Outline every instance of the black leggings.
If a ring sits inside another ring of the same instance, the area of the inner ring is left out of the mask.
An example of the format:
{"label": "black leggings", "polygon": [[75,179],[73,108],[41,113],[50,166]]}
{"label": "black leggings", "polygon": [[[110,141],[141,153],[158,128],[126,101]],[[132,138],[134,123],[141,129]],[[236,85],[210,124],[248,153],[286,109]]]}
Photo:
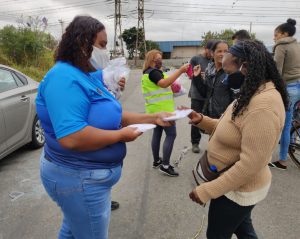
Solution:
{"label": "black leggings", "polygon": [[230,200],[224,196],[219,197],[219,198],[211,200],[209,211],[208,218],[207,239],[230,239],[234,233],[238,239],[258,239],[252,224],[251,216],[251,212],[255,205],[249,206],[241,206]]}
{"label": "black leggings", "polygon": [[[195,126],[192,125],[191,128],[191,143],[194,144],[199,144],[199,143],[201,139],[201,133],[199,128]],[[204,100],[199,100],[191,99],[191,108],[195,111],[199,113],[201,113],[204,105]]]}
{"label": "black leggings", "polygon": [[158,161],[159,159],[160,144],[162,135],[162,132],[165,131],[166,135],[166,137],[163,144],[163,165],[169,165],[170,163],[170,159],[173,148],[174,143],[176,136],[176,126],[164,127],[158,125],[156,126],[158,127],[154,128],[151,146],[152,146],[152,150],[154,161]]}

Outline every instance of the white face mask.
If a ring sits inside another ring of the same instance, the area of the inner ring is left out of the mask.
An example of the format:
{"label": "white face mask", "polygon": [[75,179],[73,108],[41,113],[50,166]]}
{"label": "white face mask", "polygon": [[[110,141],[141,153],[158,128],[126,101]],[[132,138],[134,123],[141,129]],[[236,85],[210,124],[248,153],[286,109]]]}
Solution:
{"label": "white face mask", "polygon": [[90,62],[94,68],[98,70],[99,69],[104,69],[108,65],[110,58],[109,60],[109,55],[107,50],[105,49],[101,49],[94,46],[93,45],[93,49],[92,54],[90,60]]}

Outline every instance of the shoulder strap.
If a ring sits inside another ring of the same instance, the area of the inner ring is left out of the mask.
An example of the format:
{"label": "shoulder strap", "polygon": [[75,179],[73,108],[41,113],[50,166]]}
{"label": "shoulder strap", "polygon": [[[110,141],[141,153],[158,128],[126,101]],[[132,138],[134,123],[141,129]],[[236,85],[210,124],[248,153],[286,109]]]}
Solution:
{"label": "shoulder strap", "polygon": [[156,69],[149,67],[151,68],[149,68],[143,73],[145,74],[149,74],[154,70]]}

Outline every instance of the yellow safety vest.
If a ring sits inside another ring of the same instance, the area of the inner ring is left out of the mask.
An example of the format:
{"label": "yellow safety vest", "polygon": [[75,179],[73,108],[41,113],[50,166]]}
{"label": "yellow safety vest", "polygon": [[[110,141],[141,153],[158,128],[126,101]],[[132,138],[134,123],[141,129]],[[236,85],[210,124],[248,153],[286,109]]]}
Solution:
{"label": "yellow safety vest", "polygon": [[[164,88],[162,88],[157,85],[149,79],[149,73],[154,69],[150,69],[146,71],[142,78],[142,91],[145,101],[145,105],[146,113],[170,112],[173,112],[175,109],[175,105],[173,95],[173,93],[170,87]],[[163,73],[164,79],[168,77],[165,73]]]}

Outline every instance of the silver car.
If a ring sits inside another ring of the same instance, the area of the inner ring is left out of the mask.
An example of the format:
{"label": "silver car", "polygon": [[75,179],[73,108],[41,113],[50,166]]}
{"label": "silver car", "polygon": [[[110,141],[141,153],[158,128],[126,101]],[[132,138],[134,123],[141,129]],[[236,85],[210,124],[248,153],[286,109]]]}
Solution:
{"label": "silver car", "polygon": [[45,141],[43,129],[42,129],[36,113],[35,100],[37,93],[38,83],[27,76],[16,70],[0,64],[0,159],[24,145],[29,143],[32,148],[38,148],[43,146]]}

